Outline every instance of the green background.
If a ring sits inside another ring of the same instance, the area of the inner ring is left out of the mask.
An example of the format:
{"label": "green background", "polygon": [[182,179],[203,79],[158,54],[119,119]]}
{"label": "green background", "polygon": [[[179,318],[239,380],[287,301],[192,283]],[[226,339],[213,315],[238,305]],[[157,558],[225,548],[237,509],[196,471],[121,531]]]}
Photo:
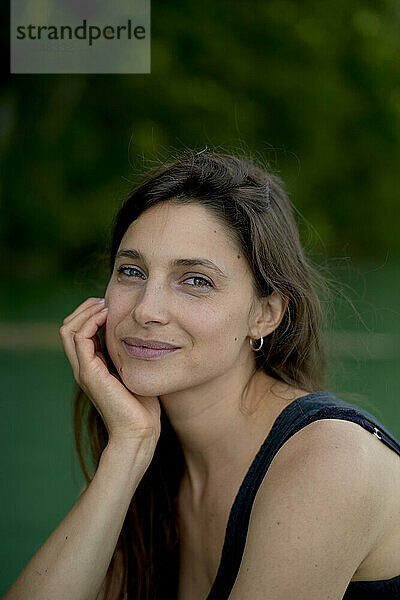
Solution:
{"label": "green background", "polygon": [[152,1],[152,71],[150,75],[42,75],[10,76],[2,85],[0,96],[1,245],[0,344],[2,395],[0,403],[2,483],[0,595],[4,592],[74,503],[83,482],[74,452],[71,418],[74,380],[57,333],[64,317],[89,295],[102,295],[106,284],[104,253],[113,216],[136,174],[188,146],[201,150],[207,146],[224,151],[242,150],[266,160],[285,181],[297,216],[303,243],[317,264],[321,264],[337,282],[328,345],[329,353],[328,388],[344,399],[366,408],[400,438],[399,379],[399,293],[400,285],[399,189],[400,95],[399,45],[400,5],[396,0],[351,2],[340,0],[322,2],[278,0],[251,3],[206,0],[198,3]]}

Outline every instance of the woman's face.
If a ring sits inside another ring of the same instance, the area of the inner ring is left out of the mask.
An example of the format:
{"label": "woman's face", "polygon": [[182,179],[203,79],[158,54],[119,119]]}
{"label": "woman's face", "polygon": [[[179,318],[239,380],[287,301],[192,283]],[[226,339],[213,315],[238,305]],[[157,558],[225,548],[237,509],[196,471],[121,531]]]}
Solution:
{"label": "woman's face", "polygon": [[[165,202],[148,209],[129,226],[121,242],[115,262],[114,270],[107,287],[105,298],[109,310],[105,330],[105,340],[109,354],[127,388],[143,396],[163,395],[200,385],[224,374],[240,362],[252,360],[248,341],[250,308],[253,298],[251,273],[245,258],[229,238],[221,224],[202,206],[195,204],[178,205]],[[164,342],[178,346],[177,350],[156,358],[132,356],[123,342],[127,336]]]}

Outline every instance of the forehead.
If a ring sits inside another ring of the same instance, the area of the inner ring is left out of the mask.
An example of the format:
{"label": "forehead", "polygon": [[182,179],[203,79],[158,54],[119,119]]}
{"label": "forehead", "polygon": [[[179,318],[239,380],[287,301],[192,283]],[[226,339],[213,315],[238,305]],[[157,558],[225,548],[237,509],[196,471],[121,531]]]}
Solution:
{"label": "forehead", "polygon": [[245,262],[241,252],[224,225],[206,208],[197,204],[174,204],[167,201],[147,209],[128,228],[120,244],[120,248],[137,248],[148,256],[171,258],[181,257],[186,258],[201,256],[229,266],[233,264],[240,266]]}

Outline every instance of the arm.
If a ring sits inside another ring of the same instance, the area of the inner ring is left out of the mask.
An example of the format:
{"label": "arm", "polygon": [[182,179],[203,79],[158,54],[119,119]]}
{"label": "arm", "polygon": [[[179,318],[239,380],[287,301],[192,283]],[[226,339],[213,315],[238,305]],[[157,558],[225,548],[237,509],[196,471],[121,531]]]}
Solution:
{"label": "arm", "polygon": [[255,600],[286,600],[291,597],[300,600],[340,600],[356,570],[374,546],[381,532],[382,515],[371,453],[367,451],[363,430],[355,423],[338,420],[321,420],[310,424],[298,432],[285,443],[274,458],[257,494],[253,507],[241,566],[229,600],[241,600],[246,597]]}
{"label": "arm", "polygon": [[[116,567],[118,575],[113,577],[113,581],[108,596],[105,595],[106,589],[106,580],[104,580],[101,588],[96,600],[117,600],[119,597],[119,591],[120,591],[124,576],[122,552],[119,550],[116,554],[115,559]],[[126,593],[122,600],[127,600]]]}
{"label": "arm", "polygon": [[104,579],[116,545],[132,497],[152,458],[154,450],[145,440],[134,445],[110,445],[103,451],[98,468],[90,484],[71,509],[29,562],[3,598],[3,600],[63,600],[67,598],[75,600],[96,600]]}

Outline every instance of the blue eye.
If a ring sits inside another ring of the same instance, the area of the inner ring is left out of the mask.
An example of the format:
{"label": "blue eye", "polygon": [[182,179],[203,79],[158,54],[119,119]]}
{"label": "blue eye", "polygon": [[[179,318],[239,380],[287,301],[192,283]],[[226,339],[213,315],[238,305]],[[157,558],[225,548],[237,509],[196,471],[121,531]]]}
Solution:
{"label": "blue eye", "polygon": [[[196,275],[192,275],[192,277],[188,277],[188,278],[184,280],[187,281],[190,279],[197,279],[198,281],[202,281],[203,283],[202,285],[194,284],[188,284],[192,286],[190,287],[207,288],[211,288],[214,286],[208,280],[203,277],[200,277]],[[122,266],[117,269],[118,273],[120,273],[125,276],[129,278],[136,278],[136,276],[134,275],[129,275],[125,272],[128,271],[135,271],[141,275],[143,274],[135,267],[126,267]]]}

